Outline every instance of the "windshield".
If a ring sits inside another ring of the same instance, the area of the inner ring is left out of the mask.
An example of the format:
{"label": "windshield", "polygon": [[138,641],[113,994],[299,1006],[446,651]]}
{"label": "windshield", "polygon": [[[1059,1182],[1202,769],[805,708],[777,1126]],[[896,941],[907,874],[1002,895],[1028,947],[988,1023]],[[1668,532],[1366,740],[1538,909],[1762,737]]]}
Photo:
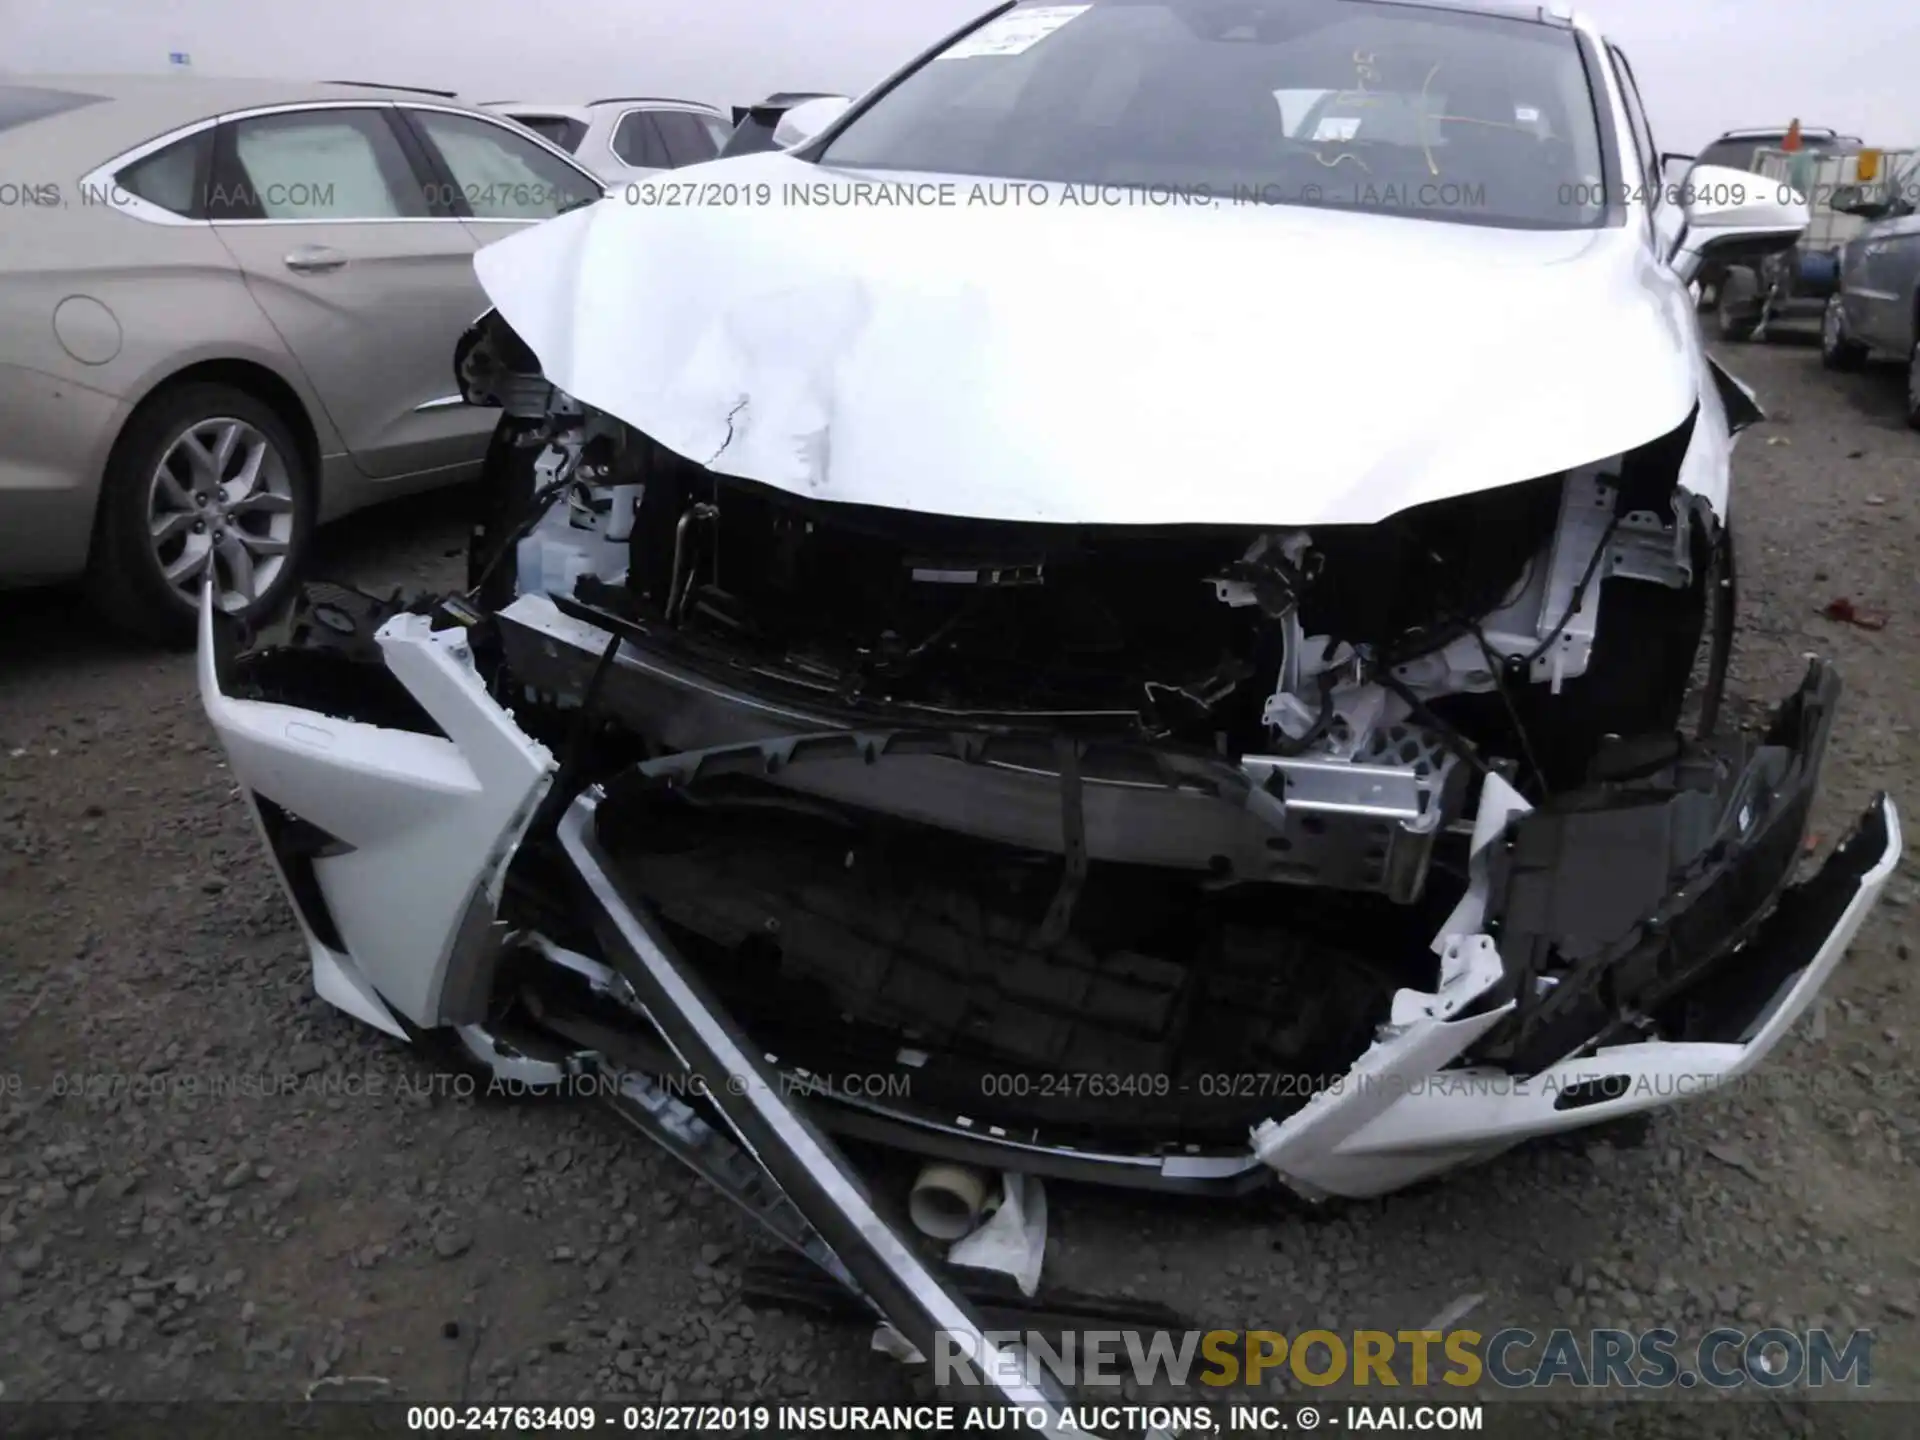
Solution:
{"label": "windshield", "polygon": [[1531,228],[1586,228],[1602,224],[1606,200],[1593,104],[1577,39],[1569,29],[1521,19],[1363,0],[1093,0],[1086,4],[1023,3],[977,28],[905,77],[831,141],[820,159],[836,166],[1193,192],[1220,200],[1349,207],[1457,221]]}

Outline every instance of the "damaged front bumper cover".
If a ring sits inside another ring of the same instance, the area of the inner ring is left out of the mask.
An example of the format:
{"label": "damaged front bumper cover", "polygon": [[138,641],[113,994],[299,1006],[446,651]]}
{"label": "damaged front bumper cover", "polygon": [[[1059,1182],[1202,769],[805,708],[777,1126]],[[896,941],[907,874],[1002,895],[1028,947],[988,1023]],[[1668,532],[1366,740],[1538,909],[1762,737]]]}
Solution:
{"label": "damaged front bumper cover", "polygon": [[[1399,991],[1389,1020],[1349,1072],[1292,1114],[1257,1125],[1243,1148],[1106,1154],[887,1101],[802,1086],[739,1027],[598,849],[599,785],[567,798],[555,830],[576,913],[599,942],[603,960],[573,959],[653,1024],[672,1069],[698,1079],[782,1221],[769,1227],[863,1297],[925,1355],[937,1331],[981,1333],[974,1311],[902,1236],[830,1137],[836,1133],[1011,1170],[1144,1188],[1230,1193],[1274,1177],[1308,1197],[1378,1195],[1537,1137],[1662,1106],[1728,1084],[1762,1061],[1813,1001],[1879,896],[1902,851],[1897,813],[1881,795],[1813,877],[1791,885],[1839,691],[1830,669],[1816,661],[1762,743],[1703,800],[1620,787],[1617,796],[1534,812],[1494,778],[1484,784],[1473,849],[1474,886],[1441,936],[1436,989]],[[555,779],[555,760],[487,690],[464,628],[412,613],[390,618],[377,634],[383,664],[426,718],[404,730],[227,692],[213,607],[203,609],[199,671],[202,699],[299,916],[323,998],[394,1034],[449,1027],[476,1041],[500,946],[497,910],[506,872]],[[1668,840],[1706,803],[1713,822],[1684,848],[1683,883],[1626,926],[1594,928],[1576,902],[1632,843],[1664,804]],[[635,1122],[740,1200],[744,1189],[698,1159],[683,1116],[670,1123],[636,1077]],[[913,764],[979,770],[965,752],[912,755]],[[1051,1408],[1059,1397],[1015,1384],[1002,1399]],[[1568,1024],[1588,1027],[1570,1044],[1559,1040]],[[1570,954],[1543,965],[1556,938]],[[1560,997],[1598,999],[1598,1013]]]}
{"label": "damaged front bumper cover", "polygon": [[1513,1013],[1513,1002],[1461,1018],[1458,1013],[1496,981],[1499,951],[1485,935],[1470,937],[1449,960],[1448,978],[1431,998],[1403,992],[1387,1036],[1367,1052],[1344,1079],[1290,1118],[1258,1127],[1254,1148],[1295,1190],[1314,1196],[1379,1194],[1510,1148],[1519,1142],[1649,1111],[1730,1085],[1762,1062],[1810,1007],[1878,899],[1900,856],[1902,843],[1896,807],[1884,794],[1877,797],[1815,875],[1786,889],[1769,915],[1746,936],[1715,953],[1692,998],[1713,1006],[1702,1038],[1657,1039],[1593,1046],[1523,1077],[1490,1064],[1454,1063]]}
{"label": "damaged front bumper cover", "polygon": [[[1254,1148],[1294,1189],[1313,1196],[1379,1194],[1535,1138],[1648,1111],[1731,1084],[1761,1063],[1814,1001],[1882,892],[1903,851],[1898,814],[1889,796],[1878,794],[1814,875],[1789,884],[1799,862],[1841,685],[1829,665],[1814,659],[1800,688],[1778,709],[1766,734],[1708,795],[1681,792],[1663,801],[1626,784],[1601,803],[1502,813],[1501,792],[1489,785],[1474,843],[1475,889],[1454,917],[1469,921],[1443,943],[1441,985],[1432,996],[1402,990],[1383,1034],[1344,1077],[1292,1116],[1257,1127]],[[1639,896],[1626,925],[1606,926],[1593,899],[1621,892]],[[1555,942],[1580,952],[1554,974],[1534,964]],[[1683,864],[1671,861],[1690,822],[1697,832]]]}

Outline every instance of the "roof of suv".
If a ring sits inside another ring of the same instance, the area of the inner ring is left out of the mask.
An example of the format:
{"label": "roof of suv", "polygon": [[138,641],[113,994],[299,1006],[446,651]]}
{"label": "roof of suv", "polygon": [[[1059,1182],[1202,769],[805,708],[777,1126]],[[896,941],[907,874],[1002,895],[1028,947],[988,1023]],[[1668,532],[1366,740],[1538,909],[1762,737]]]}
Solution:
{"label": "roof of suv", "polygon": [[581,104],[528,102],[507,100],[485,102],[483,108],[497,113],[560,117],[575,120],[585,124],[590,123],[593,111]]}
{"label": "roof of suv", "polygon": [[718,107],[703,101],[665,97],[605,97],[585,102],[574,101],[550,103],[520,100],[496,100],[484,102],[484,108],[497,111],[517,111],[536,114],[569,116],[586,120],[595,110],[616,106],[653,106],[695,109],[719,114]]}
{"label": "roof of suv", "polygon": [[[1789,132],[1788,127],[1729,129],[1718,137],[1716,141],[1741,141],[1779,138],[1784,139]],[[1803,138],[1826,139],[1859,143],[1859,137],[1842,135],[1829,127],[1801,126],[1800,133]]]}
{"label": "roof of suv", "polygon": [[679,107],[684,106],[712,110],[718,108],[705,102],[674,97],[650,96],[626,96],[622,97],[609,97],[587,101],[588,107],[635,104],[639,105],[654,104]]}

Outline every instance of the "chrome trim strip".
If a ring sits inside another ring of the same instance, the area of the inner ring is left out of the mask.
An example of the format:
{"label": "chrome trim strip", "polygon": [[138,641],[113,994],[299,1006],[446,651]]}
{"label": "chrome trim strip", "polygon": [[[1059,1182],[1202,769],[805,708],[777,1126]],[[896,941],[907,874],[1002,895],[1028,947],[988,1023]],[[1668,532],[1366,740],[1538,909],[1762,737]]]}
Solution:
{"label": "chrome trim strip", "polygon": [[642,913],[630,906],[606,867],[593,833],[596,812],[605,792],[593,785],[570,804],[556,827],[563,851],[585,887],[593,924],[613,960],[684,1065],[705,1082],[712,1104],[860,1285],[867,1298],[928,1360],[957,1348],[980,1371],[998,1402],[1036,1413],[1030,1432],[1068,1440],[1085,1434],[1067,1422],[1067,1403],[1049,1383],[1027,1383],[1022,1355],[989,1340],[972,1305],[940,1279],[874,1204],[862,1179],[820,1127],[784,1097],[778,1077],[708,994],[703,982]]}

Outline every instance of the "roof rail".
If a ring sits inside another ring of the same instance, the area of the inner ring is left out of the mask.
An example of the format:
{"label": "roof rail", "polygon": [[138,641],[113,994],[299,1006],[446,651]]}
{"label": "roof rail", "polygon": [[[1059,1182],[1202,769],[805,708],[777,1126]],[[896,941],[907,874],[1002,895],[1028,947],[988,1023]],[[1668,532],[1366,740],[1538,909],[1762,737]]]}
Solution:
{"label": "roof rail", "polygon": [[682,106],[691,106],[706,110],[714,110],[718,108],[706,102],[674,97],[656,96],[613,96],[587,101],[588,106],[617,103],[657,103]]}
{"label": "roof rail", "polygon": [[349,87],[396,91],[427,95],[449,99],[458,99],[457,91],[405,85],[400,85],[350,80],[329,80],[321,83]]}
{"label": "roof rail", "polygon": [[[1784,137],[1788,132],[1788,126],[1776,126],[1774,127],[1753,127],[1728,130],[1722,133],[1721,139],[1737,139],[1760,138],[1777,135]],[[1803,126],[1799,129],[1802,135],[1815,135],[1839,137],[1836,131],[1828,127],[1810,126]]]}

